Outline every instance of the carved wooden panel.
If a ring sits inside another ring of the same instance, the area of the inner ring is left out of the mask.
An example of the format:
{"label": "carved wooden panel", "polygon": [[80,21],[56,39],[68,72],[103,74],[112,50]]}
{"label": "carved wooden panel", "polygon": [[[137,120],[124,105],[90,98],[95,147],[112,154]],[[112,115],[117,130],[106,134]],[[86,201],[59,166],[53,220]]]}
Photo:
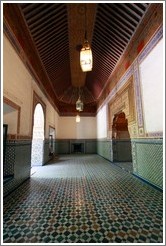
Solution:
{"label": "carved wooden panel", "polygon": [[133,80],[133,76],[131,76],[128,81],[115,95],[108,105],[109,121],[109,130],[111,133],[112,129],[113,119],[115,115],[121,112],[124,112],[128,121],[128,124],[129,126],[135,124],[136,122],[135,108],[134,91]]}

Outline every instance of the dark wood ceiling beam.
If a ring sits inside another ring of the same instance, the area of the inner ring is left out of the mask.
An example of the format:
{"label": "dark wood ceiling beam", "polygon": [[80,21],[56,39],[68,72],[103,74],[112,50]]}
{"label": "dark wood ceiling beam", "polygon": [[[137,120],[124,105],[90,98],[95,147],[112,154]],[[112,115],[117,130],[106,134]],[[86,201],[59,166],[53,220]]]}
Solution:
{"label": "dark wood ceiling beam", "polygon": [[[126,46],[126,45],[128,41],[125,40],[127,39],[124,40],[122,35],[115,30],[114,30],[107,28],[107,34],[105,31],[105,35],[107,38],[107,40],[109,36],[110,38],[112,34],[113,35],[116,37],[117,41],[118,40]],[[101,21],[102,22],[98,23],[97,24],[98,29],[100,29],[101,33],[101,35],[103,35],[105,28],[105,24]]]}
{"label": "dark wood ceiling beam", "polygon": [[103,35],[102,37],[99,33],[95,33],[95,36],[99,37],[96,39],[95,40],[94,46],[96,42],[96,41],[100,43],[99,44],[101,43],[104,47],[106,43],[106,46],[110,48],[111,44],[112,44],[117,47],[118,50],[119,48],[119,53],[120,55],[123,51],[125,46],[121,46],[123,45],[121,43],[117,41],[117,39],[112,36],[111,35],[111,39],[110,40],[106,40],[105,36]]}
{"label": "dark wood ceiling beam", "polygon": [[[95,77],[98,76],[99,76],[99,74],[103,76],[101,77],[108,77],[110,74],[111,69],[112,71],[111,65],[108,70],[107,68],[101,69],[103,67],[101,65],[97,63],[95,66],[96,66],[96,70],[94,72]],[[104,64],[103,62],[102,64]],[[95,72],[96,71],[98,72]]]}
{"label": "dark wood ceiling beam", "polygon": [[111,41],[110,44],[111,44],[111,48],[115,53],[116,51],[116,55],[119,57],[120,57],[123,51],[122,49],[120,52],[119,48],[120,49],[117,44]]}
{"label": "dark wood ceiling beam", "polygon": [[105,78],[107,78],[110,74],[110,70],[111,72],[110,68],[109,71],[106,69],[102,70],[100,65],[98,64],[97,63],[96,68],[93,74],[92,75],[93,78],[97,79],[98,77],[98,80],[105,80]]}
{"label": "dark wood ceiling beam", "polygon": [[31,12],[34,8],[38,8],[40,5],[40,3],[31,3],[27,4],[25,3],[21,3],[20,5],[24,14],[27,14],[30,10]]}
{"label": "dark wood ceiling beam", "polygon": [[[120,37],[118,37],[120,36],[111,30],[109,30],[109,36],[110,35],[114,35],[109,39],[113,38],[112,39],[116,40],[117,44],[118,42],[120,46],[120,43],[122,47],[122,44],[124,48],[126,46],[126,42],[124,42],[124,40]],[[106,39],[110,40],[107,38],[109,38],[108,33],[108,32],[106,33],[104,33],[103,28],[103,26],[99,26],[101,25],[99,23],[98,26],[97,26],[100,31],[100,36],[104,35]]]}
{"label": "dark wood ceiling beam", "polygon": [[136,27],[138,25],[138,21],[135,19],[130,15],[126,12],[120,8],[120,3],[116,4],[112,3],[114,4],[112,4],[114,8],[127,18],[129,20],[133,22],[134,24],[135,22]]}
{"label": "dark wood ceiling beam", "polygon": [[96,56],[97,57],[99,57],[95,59],[99,61],[100,61],[101,66],[103,64],[105,64],[107,67],[109,63],[111,65],[112,62],[115,67],[117,60],[115,61],[110,60],[112,59],[107,60],[109,59],[105,57],[105,54],[104,56],[102,52],[99,53],[98,51],[96,52],[95,50],[94,53]]}
{"label": "dark wood ceiling beam", "polygon": [[[53,70],[60,69],[62,68],[60,66],[62,61],[69,61],[67,60],[62,57],[61,58],[60,57],[58,61],[55,61],[53,60],[48,63],[45,63],[45,67],[48,69],[46,70],[51,69]],[[65,70],[64,67],[63,70]]]}
{"label": "dark wood ceiling beam", "polygon": [[59,36],[61,32],[62,32],[66,29],[66,25],[63,26],[65,27],[61,27],[61,26],[57,29],[53,28],[53,31],[49,33],[47,32],[48,33],[43,33],[43,37],[42,35],[40,39],[38,37],[37,42],[35,39],[35,43],[38,48],[38,45],[41,45],[46,42],[49,41],[54,37]]}
{"label": "dark wood ceiling beam", "polygon": [[112,61],[109,61],[109,64],[108,61],[104,60],[99,63],[97,63],[95,64],[96,70],[94,72],[94,74],[96,74],[100,73],[104,76],[109,76],[111,72],[111,70],[115,67],[113,63],[112,65]]}
{"label": "dark wood ceiling beam", "polygon": [[[123,31],[124,30],[130,34],[130,36],[132,35],[134,28],[130,28],[123,23],[125,22],[120,21],[118,18],[111,14],[112,15],[107,15],[110,13],[106,14],[108,13],[105,13],[104,17],[107,21],[107,22],[111,24],[111,23],[115,23],[113,24],[119,28],[120,26],[122,30],[123,27]],[[102,12],[102,9],[101,10]]]}
{"label": "dark wood ceiling beam", "polygon": [[49,4],[44,3],[43,4],[39,4],[38,6],[34,8],[29,11],[27,11],[25,12],[23,8],[23,11],[27,21],[33,16],[35,16],[37,12],[41,11],[43,8],[46,9],[46,6]]}
{"label": "dark wood ceiling beam", "polygon": [[[59,100],[62,100],[66,95],[71,94],[69,93],[75,89],[71,86],[67,88],[66,88],[62,96],[59,96]],[[73,96],[73,93],[72,94]]]}
{"label": "dark wood ceiling beam", "polygon": [[[44,61],[43,62],[43,63],[46,67],[51,66],[53,65],[54,69],[56,66],[57,68],[60,60],[61,59],[63,59],[63,56],[68,56],[67,52],[64,51],[62,54],[64,55],[60,56],[56,55],[53,57],[52,55],[52,57],[49,61],[48,59]],[[68,61],[69,63],[69,60]]]}
{"label": "dark wood ceiling beam", "polygon": [[111,16],[113,16],[117,19],[121,21],[123,23],[130,28],[131,28],[132,32],[133,30],[134,32],[136,25],[135,23],[131,23],[131,21],[130,21],[125,18],[119,13],[113,9],[112,9],[111,5],[107,4],[105,4],[104,7],[106,7],[109,11]]}
{"label": "dark wood ceiling beam", "polygon": [[54,47],[57,48],[58,51],[62,45],[63,48],[63,46],[68,44],[68,40],[66,40],[66,34],[63,34],[63,36],[61,36],[57,39],[55,40],[57,41],[53,41],[47,45],[38,49],[40,54],[43,55],[43,54],[48,52],[49,50],[49,53],[51,49],[52,51]]}
{"label": "dark wood ceiling beam", "polygon": [[[55,78],[63,75],[64,73],[64,69],[54,69],[54,71],[51,71],[53,70],[48,68],[48,70],[46,67],[47,72],[51,75],[48,76],[54,76]],[[64,64],[65,66],[66,69],[66,64]],[[55,75],[56,73],[56,77]],[[67,69],[66,70],[67,72]],[[70,72],[70,71],[69,70],[69,72]]]}
{"label": "dark wood ceiling beam", "polygon": [[117,29],[118,28],[113,27],[113,24],[110,29],[110,30],[116,37],[120,37],[118,38],[122,41],[120,42],[125,41],[125,43],[126,45],[129,41],[129,37],[128,39],[122,32],[118,32]]}
{"label": "dark wood ceiling beam", "polygon": [[[109,65],[109,62],[114,63],[115,66],[118,60],[113,56],[113,55],[109,53],[109,54],[106,55],[108,56],[104,56],[105,62],[106,60]],[[107,66],[108,66],[108,65],[107,64]]]}
{"label": "dark wood ceiling beam", "polygon": [[[43,40],[49,39],[49,37],[51,34],[55,35],[57,31],[58,34],[60,30],[61,32],[61,27],[62,29],[61,25],[60,28],[58,25],[58,29],[56,26],[53,26],[53,27],[46,30],[41,33],[42,34],[35,37],[33,37],[35,41],[36,44],[40,43]],[[65,20],[62,26],[64,26],[65,29],[67,25],[67,21]]]}
{"label": "dark wood ceiling beam", "polygon": [[49,49],[49,50],[53,48],[54,46],[58,46],[60,44],[61,40],[65,42],[65,43],[69,43],[68,42],[66,39],[67,32],[66,31],[62,33],[64,34],[62,35],[58,35],[58,36],[51,39],[49,40],[51,41],[46,42],[41,45],[38,44],[37,47],[40,53],[41,52],[42,52]]}
{"label": "dark wood ceiling beam", "polygon": [[137,4],[140,8],[144,7],[144,13],[146,9],[149,5],[149,3],[145,3],[141,2],[142,3],[135,3],[136,6]]}
{"label": "dark wood ceiling beam", "polygon": [[61,68],[61,65],[65,63],[67,64],[68,61],[61,58],[59,61],[59,63],[55,65],[54,63],[50,63],[48,66],[47,64],[45,65],[47,72],[49,71],[50,76],[52,72],[53,74],[57,72],[58,70],[58,73],[62,73],[66,72],[65,69],[66,68],[64,65],[64,68]]}
{"label": "dark wood ceiling beam", "polygon": [[31,33],[33,37],[34,38],[42,36],[46,31],[51,30],[59,26],[59,22],[66,21],[66,15],[61,15],[61,13],[58,13],[56,16],[56,23],[55,21],[55,17],[53,14],[52,18],[47,19],[45,22],[40,22],[42,23],[37,25],[39,26],[34,27],[31,31]]}
{"label": "dark wood ceiling beam", "polygon": [[103,15],[102,22],[105,24],[103,25],[109,29],[113,29],[113,31],[119,34],[122,38],[126,40],[126,42],[128,42],[131,36],[131,35],[119,26],[114,23],[115,22],[110,23],[108,22],[104,16]]}
{"label": "dark wood ceiling beam", "polygon": [[[135,3],[130,3],[131,6],[133,6],[133,8],[137,9],[143,16],[145,12],[146,11],[141,8]],[[146,9],[146,8],[145,7],[145,9]]]}
{"label": "dark wood ceiling beam", "polygon": [[53,73],[57,71],[58,70],[60,71],[58,72],[63,71],[63,68],[61,68],[62,64],[66,62],[67,65],[67,60],[65,60],[62,58],[60,59],[59,60],[57,65],[57,62],[55,66],[55,63],[47,64],[45,66],[47,70],[48,72],[49,70],[50,75],[53,70]]}
{"label": "dark wood ceiling beam", "polygon": [[102,51],[102,54],[105,58],[106,55],[108,55],[115,54],[113,55],[117,58],[115,59],[118,60],[121,54],[121,53],[116,52],[114,47],[109,46],[109,47],[106,45],[101,46],[101,43],[97,40],[96,39],[96,44],[100,45],[97,47],[96,45],[96,50],[98,50]]}
{"label": "dark wood ceiling beam", "polygon": [[[101,48],[101,45],[103,47],[105,54],[107,49],[111,49],[111,41],[110,43],[106,42],[105,43],[105,47],[104,44],[104,40],[100,40],[96,39],[96,41],[92,48],[92,50],[93,52],[93,48],[97,50]],[[121,51],[120,53],[118,49],[117,50],[117,55],[121,56],[119,55],[121,55]],[[115,46],[114,49],[116,50]]]}
{"label": "dark wood ceiling beam", "polygon": [[64,56],[68,55],[68,50],[65,46],[62,50],[59,50],[59,52],[55,52],[54,54],[54,51],[56,48],[56,46],[54,50],[53,49],[50,55],[50,57],[47,56],[41,57],[42,61],[44,64],[48,64],[52,62],[54,62],[54,63],[58,61],[60,57],[64,57],[62,56],[66,55]]}
{"label": "dark wood ceiling beam", "polygon": [[[66,68],[67,61],[66,60],[63,60],[59,61],[60,66],[62,66],[63,64],[64,68],[59,67],[55,66],[55,67],[46,66],[46,69],[48,73],[49,71],[49,76],[50,76],[54,75],[56,79],[59,75],[61,76],[67,71],[68,71]],[[56,77],[55,75],[56,73]]]}
{"label": "dark wood ceiling beam", "polygon": [[100,66],[98,67],[100,70],[104,70],[105,67],[108,71],[108,73],[110,69],[114,67],[116,63],[112,60],[107,58],[106,60],[106,58],[102,56],[102,54],[98,57],[98,61],[100,62],[96,62],[95,65],[96,66]]}
{"label": "dark wood ceiling beam", "polygon": [[57,21],[55,24],[55,19],[54,15],[53,17],[49,19],[44,22],[43,22],[36,27],[31,30],[31,33],[35,40],[37,41],[38,36],[40,38],[44,37],[43,36],[44,33],[44,36],[48,33],[55,29],[57,29],[59,26],[59,21],[64,22],[65,24],[67,23],[67,19],[60,15],[59,18],[57,16],[56,21]]}
{"label": "dark wood ceiling beam", "polygon": [[36,44],[36,46],[40,51],[43,47],[44,49],[47,45],[50,46],[50,43],[53,43],[53,48],[55,43],[56,45],[57,41],[57,38],[61,36],[61,34],[60,32],[58,36],[57,32],[55,35],[55,32],[53,36],[52,34],[52,37],[49,38],[49,37],[45,40],[44,40],[40,43]]}
{"label": "dark wood ceiling beam", "polygon": [[[27,21],[27,23],[30,28],[30,29],[34,27],[32,26],[39,24],[37,23],[43,21],[48,18],[49,18],[50,14],[51,16],[53,11],[50,10],[52,10],[56,7],[52,4],[46,4],[42,3],[40,6],[41,10],[40,8],[40,11],[38,11],[39,9],[36,10],[39,12],[34,15],[33,15],[31,11],[28,18],[26,14],[25,16]],[[44,6],[44,10],[43,8]]]}
{"label": "dark wood ceiling beam", "polygon": [[124,9],[128,11],[129,13],[130,11],[131,16],[137,20],[135,21],[138,21],[139,22],[142,17],[142,13],[140,16],[140,14],[136,14],[138,13],[132,9],[131,8],[130,3],[125,4],[123,3],[119,4],[124,7]]}
{"label": "dark wood ceiling beam", "polygon": [[113,61],[117,63],[119,59],[119,56],[115,55],[117,54],[113,52],[115,51],[111,50],[109,56],[112,60],[115,60]]}
{"label": "dark wood ceiling beam", "polygon": [[120,55],[119,56],[113,48],[110,50],[110,54],[108,55],[111,55],[116,59],[116,63],[119,59]]}
{"label": "dark wood ceiling beam", "polygon": [[[54,4],[50,7],[48,8],[53,10],[49,12],[48,13],[48,9],[46,9],[43,11],[49,14],[45,15],[41,15],[43,16],[39,18],[36,17],[38,16],[34,16],[33,19],[35,18],[36,20],[32,22],[33,21],[29,22],[31,21],[27,21],[28,24],[30,29],[32,29],[39,25],[39,24],[44,22],[51,19],[50,18],[50,17],[55,18],[55,17],[57,13],[61,13],[61,15],[65,14],[67,12],[64,10],[60,12],[58,9],[55,9],[55,5]],[[38,14],[40,15],[43,13]]]}
{"label": "dark wood ceiling beam", "polygon": [[41,58],[43,62],[48,62],[53,60],[57,61],[56,60],[58,61],[59,57],[63,56],[63,54],[68,55],[68,51],[67,47],[64,47],[58,50],[57,51],[57,47],[55,45],[52,50],[51,48],[50,55],[50,57],[47,56],[47,52],[45,55],[44,53],[40,55]]}
{"label": "dark wood ceiling beam", "polygon": [[[61,66],[65,63],[67,63],[67,61],[65,60],[61,60],[58,62],[60,62],[59,66],[55,66],[53,70],[53,72],[57,73],[55,72],[60,73],[58,72],[62,71],[62,73],[66,72],[66,65],[63,69]],[[47,72],[50,68],[49,66],[46,66],[46,67]],[[51,68],[50,72],[50,74],[52,70]]]}

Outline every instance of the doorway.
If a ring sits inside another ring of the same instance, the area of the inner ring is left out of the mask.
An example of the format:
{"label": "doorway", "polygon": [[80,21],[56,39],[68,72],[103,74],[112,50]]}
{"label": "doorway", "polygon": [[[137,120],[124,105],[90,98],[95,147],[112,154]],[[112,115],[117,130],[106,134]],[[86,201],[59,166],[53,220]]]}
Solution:
{"label": "doorway", "polygon": [[42,106],[40,103],[38,103],[35,108],[34,112],[34,116],[33,133],[32,143],[31,156],[31,167],[38,166],[44,165],[43,164],[43,157],[44,149],[43,151],[44,131],[44,114]]}
{"label": "doorway", "polygon": [[113,150],[113,161],[116,162],[132,162],[131,146],[131,142],[130,135],[128,128],[128,121],[124,112],[121,112],[117,114],[116,113],[113,120],[112,131]]}
{"label": "doorway", "polygon": [[50,126],[49,127],[49,156],[53,156],[55,153],[55,128],[54,128]]}

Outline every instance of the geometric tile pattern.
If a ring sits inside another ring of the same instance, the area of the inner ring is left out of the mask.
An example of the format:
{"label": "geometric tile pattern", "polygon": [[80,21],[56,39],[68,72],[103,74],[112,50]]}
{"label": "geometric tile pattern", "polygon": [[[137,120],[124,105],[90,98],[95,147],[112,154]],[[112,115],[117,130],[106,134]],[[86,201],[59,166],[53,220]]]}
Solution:
{"label": "geometric tile pattern", "polygon": [[77,154],[62,156],[44,166],[34,167],[34,174],[15,191],[4,199],[3,232],[3,242],[6,243],[163,243],[163,193],[145,183],[136,177],[97,155],[89,155]]}
{"label": "geometric tile pattern", "polygon": [[[12,179],[8,181],[4,183],[3,188],[3,195],[5,196],[15,189],[17,187],[24,181],[30,177],[30,172],[31,154],[31,141],[29,140],[18,140],[13,143],[13,147],[15,155],[14,166],[14,175]],[[6,179],[4,180],[6,181]]]}
{"label": "geometric tile pattern", "polygon": [[133,163],[131,162],[113,162],[114,165],[116,165],[121,168],[125,171],[126,171],[132,174],[133,172]]}
{"label": "geometric tile pattern", "polygon": [[44,147],[43,154],[43,163],[47,163],[51,158],[49,155],[50,152],[49,141],[48,139],[45,139],[43,143],[43,149]]}
{"label": "geometric tile pattern", "polygon": [[5,160],[4,163],[3,174],[4,178],[6,176],[12,175],[14,174],[14,170],[15,156],[15,146],[11,143],[10,142],[6,144]]}
{"label": "geometric tile pattern", "polygon": [[135,143],[133,146],[133,152],[135,152],[133,156],[133,162],[135,169],[135,173],[140,176],[147,180],[151,183],[161,188],[162,190],[163,184],[163,145],[162,140],[156,140],[153,139],[149,140],[135,141]]}
{"label": "geometric tile pattern", "polygon": [[113,161],[113,146],[112,141],[108,140],[98,140],[97,143],[97,153],[101,156],[102,156],[108,160]]}
{"label": "geometric tile pattern", "polygon": [[[163,183],[163,177],[162,173],[163,169],[163,146],[158,144],[143,144],[143,146],[139,146],[141,145],[138,146],[145,149],[143,150],[147,153],[148,152],[149,157],[148,159],[143,156],[142,156],[141,160],[143,159],[145,164],[144,166],[142,165],[139,166],[138,170],[138,174],[140,174],[142,176],[150,178],[150,181],[155,184],[156,184],[161,187],[162,187]],[[139,158],[138,161],[139,162],[140,162]],[[140,151],[140,149],[137,150]]]}
{"label": "geometric tile pattern", "polygon": [[[43,163],[43,146],[44,142],[43,139],[33,139],[32,142],[32,148],[31,152],[32,150],[31,159],[31,165],[33,166],[38,165],[42,165]],[[37,153],[41,153],[40,155]]]}

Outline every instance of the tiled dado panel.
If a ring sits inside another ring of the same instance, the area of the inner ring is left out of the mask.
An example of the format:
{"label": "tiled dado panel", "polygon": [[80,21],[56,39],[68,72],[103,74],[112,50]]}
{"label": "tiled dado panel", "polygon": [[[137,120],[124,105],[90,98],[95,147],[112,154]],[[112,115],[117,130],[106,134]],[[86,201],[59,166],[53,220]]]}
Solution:
{"label": "tiled dado panel", "polygon": [[8,146],[8,150],[6,153],[6,160],[10,160],[10,163],[14,164],[14,175],[13,179],[12,179],[3,185],[3,192],[4,196],[5,196],[20,185],[23,182],[30,177],[31,159],[31,141],[17,140],[13,140],[15,141],[8,141],[7,146]]}
{"label": "tiled dado panel", "polygon": [[98,140],[97,145],[97,154],[98,154],[106,159],[111,161],[112,162],[130,162],[132,161],[131,150],[131,142],[127,140],[118,140],[114,141],[110,140]]}
{"label": "tiled dado panel", "polygon": [[63,139],[59,139],[55,141],[55,154],[68,154],[72,153],[72,144],[75,143],[82,143],[83,145],[83,152],[86,154],[93,154],[97,153],[96,140],[94,139],[67,139],[61,140]]}
{"label": "tiled dado panel", "polygon": [[14,143],[12,143],[8,141],[6,144],[6,148],[4,161],[3,166],[3,175],[4,177],[9,176],[14,174],[14,170],[15,156],[15,147]]}
{"label": "tiled dado panel", "polygon": [[96,140],[86,140],[85,143],[85,153],[88,154],[96,154],[97,152]]}
{"label": "tiled dado panel", "polygon": [[43,148],[44,146],[44,151],[43,156],[44,154],[43,159],[44,164],[48,162],[51,158],[49,155],[49,140],[47,139],[45,141],[44,139],[44,144]]}
{"label": "tiled dado panel", "polygon": [[57,154],[69,154],[70,152],[70,140],[56,140],[56,144],[55,147],[57,151]]}
{"label": "tiled dado panel", "polygon": [[129,140],[125,139],[123,140],[114,140],[112,141],[113,161],[115,162],[132,162],[131,144],[131,141]]}
{"label": "tiled dado panel", "polygon": [[108,140],[98,140],[97,145],[97,154],[103,157],[108,160],[113,161],[113,157],[112,146],[112,141]]}
{"label": "tiled dado panel", "polygon": [[152,184],[162,189],[163,187],[163,140],[161,139],[133,139],[132,142],[132,150],[133,164],[133,168],[134,174],[142,178]]}

